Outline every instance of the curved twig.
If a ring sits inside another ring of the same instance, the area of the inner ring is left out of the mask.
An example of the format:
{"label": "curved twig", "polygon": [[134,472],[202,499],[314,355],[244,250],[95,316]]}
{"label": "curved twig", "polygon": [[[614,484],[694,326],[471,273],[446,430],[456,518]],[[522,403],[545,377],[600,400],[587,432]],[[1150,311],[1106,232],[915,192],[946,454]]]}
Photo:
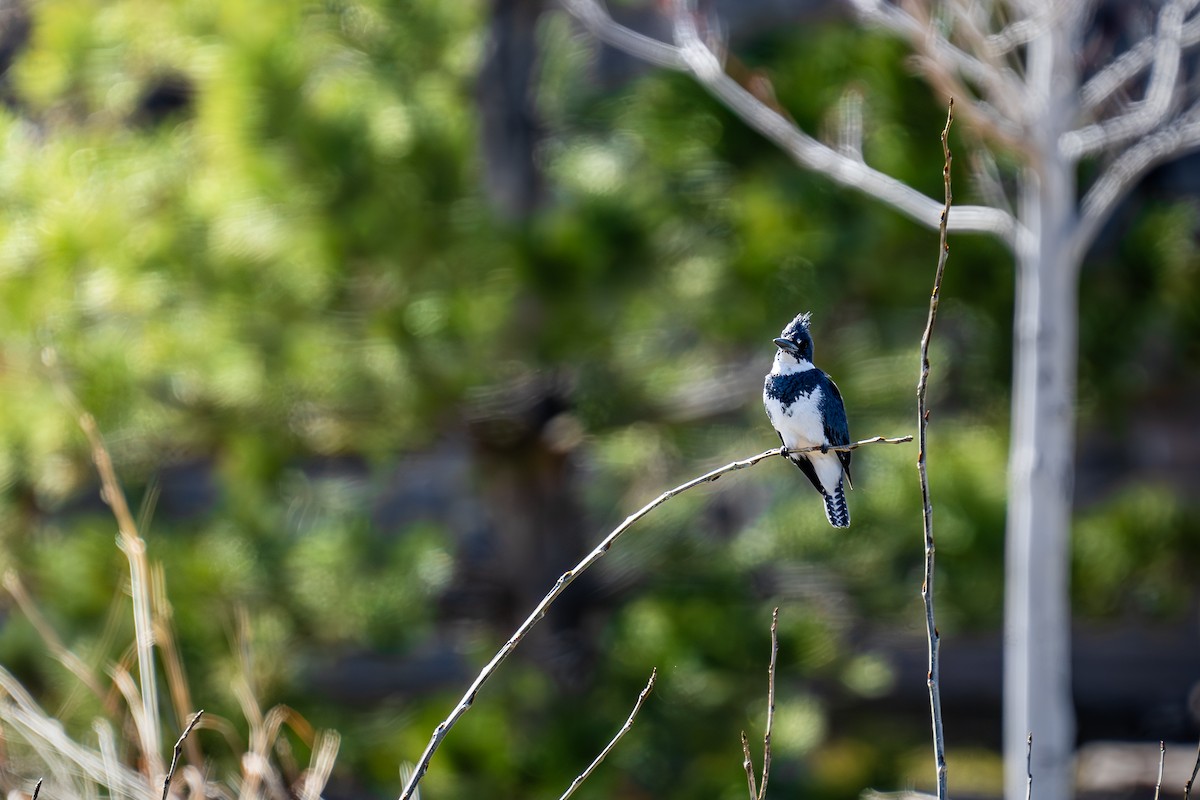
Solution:
{"label": "curved twig", "polygon": [[481,687],[512,653],[530,631],[545,615],[552,604],[576,578],[602,558],[622,534],[656,508],[676,496],[706,483],[716,481],[725,474],[750,467],[769,458],[796,453],[823,451],[850,451],[869,444],[898,444],[912,441],[912,436],[889,438],[879,436],[846,445],[789,449],[783,447],[771,449],[745,459],[732,462],[666,491],[629,516],[576,565],[561,575],[546,595],[476,677],[453,710],[434,730],[429,743],[414,767],[399,800],[412,800],[418,785],[428,768],[431,759],[449,731],[472,706]]}

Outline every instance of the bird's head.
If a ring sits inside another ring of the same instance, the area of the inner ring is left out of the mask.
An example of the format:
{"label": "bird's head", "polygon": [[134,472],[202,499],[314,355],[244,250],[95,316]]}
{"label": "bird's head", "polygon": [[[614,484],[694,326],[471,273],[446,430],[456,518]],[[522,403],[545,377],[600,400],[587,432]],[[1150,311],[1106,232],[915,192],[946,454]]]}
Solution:
{"label": "bird's head", "polygon": [[809,332],[810,314],[805,312],[796,316],[784,329],[780,337],[773,340],[779,349],[776,359],[792,359],[799,363],[811,363],[813,352],[813,343]]}

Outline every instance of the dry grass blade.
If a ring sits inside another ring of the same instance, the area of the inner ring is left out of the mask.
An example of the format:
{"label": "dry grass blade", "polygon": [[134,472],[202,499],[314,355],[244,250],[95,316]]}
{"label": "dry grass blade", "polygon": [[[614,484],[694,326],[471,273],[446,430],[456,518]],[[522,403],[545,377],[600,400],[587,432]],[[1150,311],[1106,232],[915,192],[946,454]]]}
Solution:
{"label": "dry grass blade", "polygon": [[107,698],[107,693],[90,667],[74,653],[67,648],[57,633],[41,613],[27,592],[22,581],[15,571],[10,570],[4,573],[3,585],[16,602],[22,613],[34,628],[51,654],[79,680],[95,697],[103,702]]}
{"label": "dry grass blade", "polygon": [[658,670],[654,668],[645,687],[640,693],[626,721],[605,747],[582,773],[576,777],[568,788],[560,798],[560,800],[567,800],[576,790],[594,771],[613,749],[620,740],[632,727],[636,717],[655,684]]}
{"label": "dry grass blade", "polygon": [[118,764],[107,765],[102,754],[80,744],[67,735],[61,723],[46,714],[11,673],[0,667],[0,692],[7,694],[9,702],[0,702],[0,718],[5,724],[5,737],[26,741],[47,765],[49,773],[59,780],[85,779],[101,783],[115,796],[145,797],[147,788],[144,779],[137,773]]}
{"label": "dry grass blade", "polygon": [[953,120],[954,102],[951,98],[945,126],[941,135],[944,158],[943,171],[945,202],[939,226],[940,246],[926,327],[921,340],[920,373],[917,388],[917,397],[919,450],[917,466],[921,485],[925,559],[924,580],[921,591],[925,612],[928,643],[928,669],[927,676],[935,759],[938,800],[947,800],[947,783],[944,738],[940,694],[940,678],[939,657],[940,635],[936,625],[934,609],[935,545],[933,531],[932,511],[926,461],[929,413],[926,398],[930,370],[929,349],[939,304],[941,286],[948,254],[947,227],[952,200],[950,171],[952,158],[948,142],[949,131]]}
{"label": "dry grass blade", "polygon": [[173,751],[172,761],[163,781],[162,800],[167,800],[171,781],[176,770],[181,753],[182,754],[184,743],[193,729],[197,724],[204,713],[203,709],[199,709],[183,731],[175,744]]}
{"label": "dry grass blade", "polygon": [[73,396],[68,399],[76,409],[80,426],[89,441],[93,460],[100,478],[105,502],[110,506],[118,525],[120,546],[129,561],[140,688],[141,709],[138,715],[143,724],[139,726],[140,742],[147,769],[152,777],[161,773],[163,769],[160,745],[158,690],[153,656],[154,638],[152,620],[151,581],[146,549],[117,478],[110,454],[104,444],[95,420],[91,414],[80,411]]}
{"label": "dry grass blade", "polygon": [[[167,597],[165,574],[161,564],[155,564],[152,570],[153,623],[154,637],[160,651],[169,694],[178,719],[182,720],[193,706],[186,674],[175,640],[173,625],[173,610]],[[202,757],[195,739],[189,739],[185,744],[189,761],[194,764],[202,764]]]}
{"label": "dry grass blade", "polygon": [[318,800],[328,781],[340,746],[340,735],[333,731],[322,731],[318,736],[312,760],[312,764],[305,777],[302,791],[300,795],[300,800]]}

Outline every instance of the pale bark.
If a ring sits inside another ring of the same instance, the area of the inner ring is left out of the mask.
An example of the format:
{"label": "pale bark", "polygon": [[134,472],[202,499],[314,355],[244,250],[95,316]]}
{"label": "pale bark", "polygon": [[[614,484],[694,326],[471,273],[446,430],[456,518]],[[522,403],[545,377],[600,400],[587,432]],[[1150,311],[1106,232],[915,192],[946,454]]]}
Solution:
{"label": "pale bark", "polygon": [[1045,29],[1028,43],[1027,90],[1030,118],[1039,122],[1029,133],[1032,163],[1023,170],[1017,211],[1025,234],[1018,239],[1012,408],[1007,527],[1004,700],[1005,797],[1018,800],[1027,794],[1026,736],[1033,734],[1034,797],[1061,800],[1072,796],[1074,733],[1070,662],[1069,547],[1074,460],[1077,342],[1078,262],[1071,257],[1073,233],[1077,224],[1074,162],[1059,156],[1057,142],[1076,117],[1079,83],[1073,56],[1079,21],[1068,17]]}

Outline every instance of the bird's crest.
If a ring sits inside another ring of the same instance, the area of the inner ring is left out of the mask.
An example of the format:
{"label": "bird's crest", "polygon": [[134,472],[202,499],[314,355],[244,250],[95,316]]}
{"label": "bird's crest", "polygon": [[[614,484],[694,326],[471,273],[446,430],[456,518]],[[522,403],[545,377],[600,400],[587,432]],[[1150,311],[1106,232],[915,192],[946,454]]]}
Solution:
{"label": "bird's crest", "polygon": [[795,317],[784,329],[781,334],[782,338],[790,339],[794,341],[799,341],[804,337],[809,335],[809,327],[811,319],[811,312],[802,312]]}

